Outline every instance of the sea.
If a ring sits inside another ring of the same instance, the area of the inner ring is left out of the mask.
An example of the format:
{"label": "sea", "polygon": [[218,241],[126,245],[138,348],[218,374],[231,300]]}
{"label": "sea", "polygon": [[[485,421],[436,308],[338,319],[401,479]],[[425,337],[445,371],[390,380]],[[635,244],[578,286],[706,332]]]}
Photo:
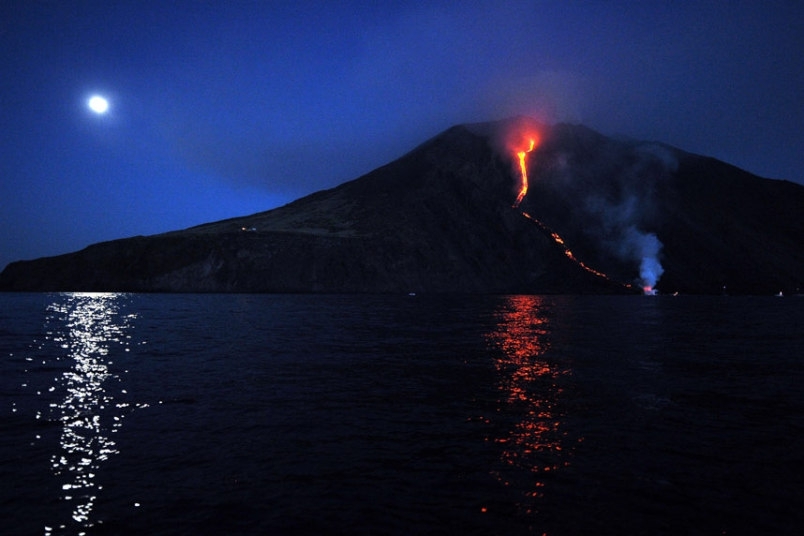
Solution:
{"label": "sea", "polygon": [[448,295],[283,295],[70,293],[4,293],[0,303],[0,535],[258,535],[309,534],[378,535],[682,535],[796,534],[804,524],[804,297]]}

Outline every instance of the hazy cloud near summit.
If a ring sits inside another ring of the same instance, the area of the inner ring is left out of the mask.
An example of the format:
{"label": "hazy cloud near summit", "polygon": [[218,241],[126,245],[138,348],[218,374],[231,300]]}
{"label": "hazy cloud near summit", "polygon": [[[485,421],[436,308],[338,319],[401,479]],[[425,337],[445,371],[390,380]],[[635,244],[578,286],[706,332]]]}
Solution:
{"label": "hazy cloud near summit", "polygon": [[501,78],[497,80],[488,81],[479,91],[474,116],[487,116],[482,120],[491,121],[515,116],[524,115],[548,124],[562,122],[583,123],[583,108],[588,105],[586,84],[590,83],[582,76],[566,71],[543,71],[535,73]]}
{"label": "hazy cloud near summit", "polygon": [[[433,4],[404,6],[393,18],[371,21],[354,36],[342,38],[351,54],[332,56],[325,50],[304,49],[296,62],[254,55],[237,59],[236,67],[229,66],[227,58],[215,56],[199,60],[207,70],[211,61],[227,78],[199,88],[188,82],[185,86],[190,93],[214,91],[221,103],[220,109],[192,108],[174,111],[176,119],[168,134],[168,141],[186,165],[236,185],[259,186],[273,192],[306,193],[348,180],[397,158],[428,138],[456,124],[496,120],[515,115],[529,115],[546,122],[582,120],[586,79],[572,71],[545,67],[547,52],[534,45],[544,34],[535,11],[518,2],[480,3],[457,10],[452,6]],[[280,108],[265,103],[270,99],[285,102]]]}
{"label": "hazy cloud near summit", "polygon": [[198,125],[195,118],[180,131],[171,132],[169,141],[180,158],[191,168],[235,184],[262,187],[276,193],[297,195],[336,185],[379,167],[401,156],[430,137],[456,124],[491,121],[518,115],[527,115],[547,124],[562,121],[581,122],[582,94],[581,79],[569,73],[545,72],[525,77],[496,81],[467,94],[455,88],[457,99],[463,98],[465,102],[458,107],[440,106],[436,100],[410,104],[410,108],[420,108],[415,116],[409,116],[402,107],[381,122],[356,121],[345,128],[319,123],[311,116],[304,120],[311,128],[286,128],[280,123],[272,123],[256,128],[244,124],[242,131],[235,129],[224,132]]}

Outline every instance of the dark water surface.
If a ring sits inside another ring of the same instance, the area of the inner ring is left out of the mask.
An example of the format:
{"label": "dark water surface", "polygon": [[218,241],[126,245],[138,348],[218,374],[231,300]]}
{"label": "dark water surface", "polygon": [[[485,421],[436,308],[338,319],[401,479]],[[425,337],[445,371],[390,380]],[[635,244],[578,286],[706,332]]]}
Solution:
{"label": "dark water surface", "polygon": [[94,294],[0,294],[0,535],[114,534],[129,535],[205,534],[798,534],[804,515],[804,298],[650,297],[182,295]]}

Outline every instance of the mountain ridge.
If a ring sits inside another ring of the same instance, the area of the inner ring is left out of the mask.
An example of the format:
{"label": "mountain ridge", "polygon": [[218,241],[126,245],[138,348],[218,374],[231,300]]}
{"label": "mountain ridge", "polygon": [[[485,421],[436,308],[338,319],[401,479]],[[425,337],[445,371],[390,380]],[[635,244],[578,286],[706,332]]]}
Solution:
{"label": "mountain ridge", "polygon": [[[649,280],[662,292],[705,293],[743,293],[795,292],[804,273],[804,227],[797,215],[804,204],[804,188],[789,182],[763,179],[725,163],[659,143],[612,139],[582,125],[545,125],[525,116],[498,121],[453,126],[394,160],[362,176],[329,189],[318,191],[275,209],[155,235],[126,238],[97,244],[67,255],[10,263],[0,275],[1,290],[53,290],[187,292],[450,292],[505,293],[635,293]],[[518,208],[513,206],[521,183],[516,160],[517,146],[530,135],[539,141],[525,159],[531,187]],[[658,277],[649,279],[646,266],[652,266]]]}

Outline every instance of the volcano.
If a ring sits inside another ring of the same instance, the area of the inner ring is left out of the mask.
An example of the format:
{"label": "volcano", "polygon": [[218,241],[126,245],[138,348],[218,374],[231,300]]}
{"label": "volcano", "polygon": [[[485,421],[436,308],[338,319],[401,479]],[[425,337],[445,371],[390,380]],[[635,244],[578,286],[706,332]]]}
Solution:
{"label": "volcano", "polygon": [[[316,292],[629,293],[643,292],[714,294],[763,294],[796,292],[804,278],[804,187],[787,181],[764,179],[712,158],[691,154],[661,143],[609,138],[579,124],[544,125],[523,116],[498,122],[459,125],[442,132],[391,163],[337,187],[308,195],[280,208],[157,235],[126,238],[97,244],[66,255],[10,263],[0,275],[1,291],[270,292]],[[528,151],[517,150],[509,141],[532,136],[540,141]]]}

